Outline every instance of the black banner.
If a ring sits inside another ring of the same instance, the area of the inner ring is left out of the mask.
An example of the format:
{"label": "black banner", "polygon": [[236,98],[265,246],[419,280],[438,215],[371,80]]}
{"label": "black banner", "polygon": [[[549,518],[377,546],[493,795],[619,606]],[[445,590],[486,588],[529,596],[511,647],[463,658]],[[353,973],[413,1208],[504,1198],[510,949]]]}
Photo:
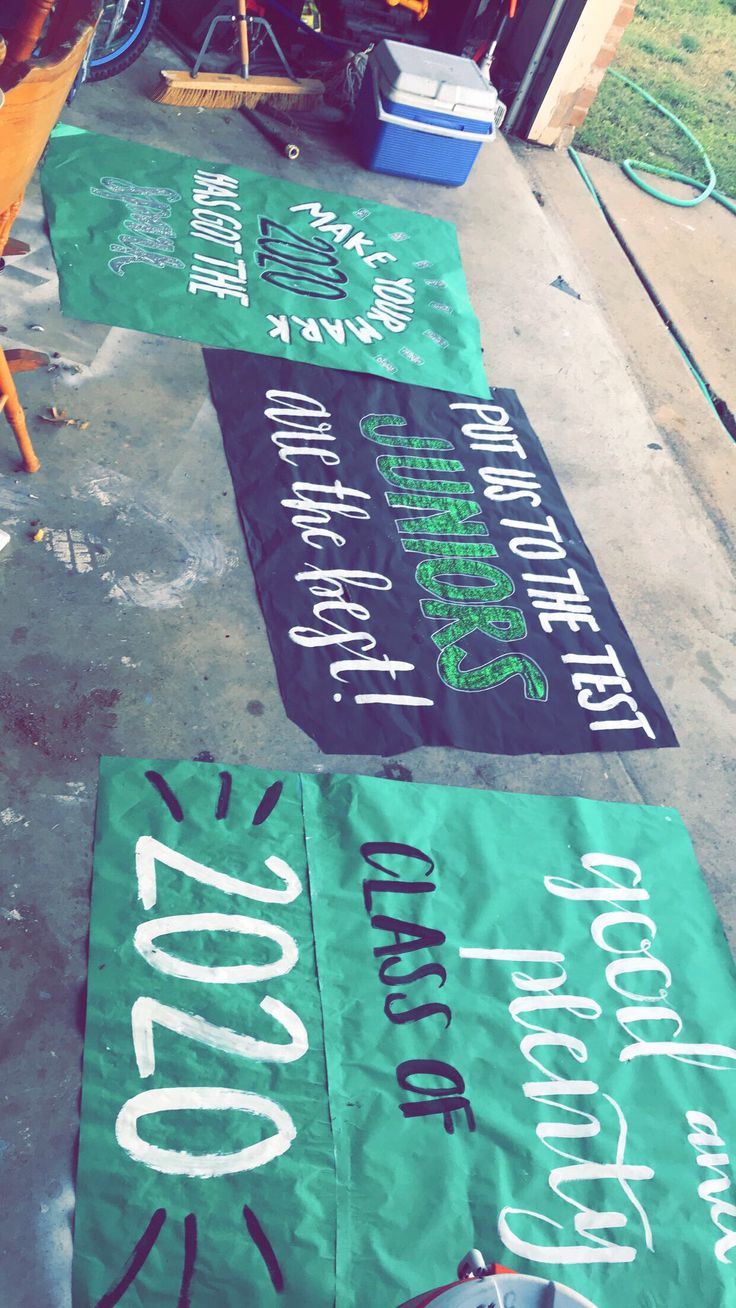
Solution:
{"label": "black banner", "polygon": [[489,401],[236,352],[207,350],[205,359],[286,711],[327,753],[395,754],[420,745],[446,745],[492,753],[566,753],[671,746],[677,743],[514,391],[497,389]]}

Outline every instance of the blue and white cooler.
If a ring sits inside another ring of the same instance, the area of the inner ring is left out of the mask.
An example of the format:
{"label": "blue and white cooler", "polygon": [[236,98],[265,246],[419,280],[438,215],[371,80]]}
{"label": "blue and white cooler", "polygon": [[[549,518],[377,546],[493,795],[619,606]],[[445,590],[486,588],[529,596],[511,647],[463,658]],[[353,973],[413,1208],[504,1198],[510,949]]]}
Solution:
{"label": "blue and white cooler", "polygon": [[384,39],[371,52],[355,109],[354,126],[361,161],[367,169],[458,187],[466,181],[484,142],[494,139],[498,99],[496,90],[487,82],[477,65],[470,59]]}

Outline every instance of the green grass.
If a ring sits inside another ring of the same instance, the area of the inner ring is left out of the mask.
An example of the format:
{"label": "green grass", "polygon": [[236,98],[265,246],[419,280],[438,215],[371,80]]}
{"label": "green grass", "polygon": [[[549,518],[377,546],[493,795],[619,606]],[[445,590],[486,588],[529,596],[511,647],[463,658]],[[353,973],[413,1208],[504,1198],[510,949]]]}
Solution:
{"label": "green grass", "polygon": [[[623,38],[613,66],[637,82],[686,123],[705,148],[717,173],[719,189],[736,198],[736,0],[638,0],[635,16]],[[629,156],[701,177],[705,176],[701,158],[685,136],[633,91],[606,74],[600,92],[573,144],[580,150],[619,162]]]}

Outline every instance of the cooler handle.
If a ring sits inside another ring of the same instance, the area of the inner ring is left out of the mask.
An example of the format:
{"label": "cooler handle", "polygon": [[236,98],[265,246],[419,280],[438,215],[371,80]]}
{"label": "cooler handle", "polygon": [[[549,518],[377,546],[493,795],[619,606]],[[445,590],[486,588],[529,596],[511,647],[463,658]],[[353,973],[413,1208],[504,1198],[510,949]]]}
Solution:
{"label": "cooler handle", "polygon": [[376,69],[369,69],[372,79],[376,112],[380,121],[406,128],[411,124],[424,134],[432,134],[448,138],[482,142],[494,139],[495,135],[495,123],[491,120],[488,132],[480,133],[469,132],[461,129],[444,128],[439,126],[407,119],[401,116],[392,114],[384,109],[379,89]]}

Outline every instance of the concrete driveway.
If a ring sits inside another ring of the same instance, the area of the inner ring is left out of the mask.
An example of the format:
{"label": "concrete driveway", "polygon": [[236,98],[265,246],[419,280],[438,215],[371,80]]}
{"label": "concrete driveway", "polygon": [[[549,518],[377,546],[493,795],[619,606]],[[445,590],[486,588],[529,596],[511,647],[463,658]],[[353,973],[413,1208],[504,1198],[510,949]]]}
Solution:
{"label": "concrete driveway", "polygon": [[[698,368],[715,393],[724,401],[732,415],[736,413],[736,353],[733,342],[733,321],[736,310],[736,217],[713,199],[691,208],[674,207],[645,193],[630,181],[617,164],[585,155],[583,161],[602,200],[615,221],[635,261],[651,285],[666,314],[680,332]],[[643,178],[678,200],[693,199],[693,189],[670,179]]]}
{"label": "concrete driveway", "polygon": [[[682,812],[721,915],[736,939],[735,884],[726,852],[733,832],[734,582],[726,523],[734,486],[734,447],[701,406],[668,427],[655,421],[620,331],[606,316],[598,285],[552,209],[538,204],[526,175],[503,140],[489,148],[466,188],[456,192],[360,172],[341,143],[321,136],[305,142],[300,163],[288,164],[237,115],[171,109],[150,104],[142,94],[163,59],[163,47],[152,47],[142,62],[114,82],[83,89],[66,119],[93,129],[437,214],[456,221],[491,383],[517,387],[617,606],[682,743],[679,750],[513,759],[424,748],[397,759],[326,757],[284,716],[198,346],[62,319],[37,188],[32,188],[16,234],[32,241],[33,255],[2,276],[4,340],[61,352],[56,370],[21,379],[29,416],[55,402],[91,424],[86,431],[31,422],[44,468],[34,479],[18,474],[8,432],[0,448],[0,523],[13,538],[0,557],[3,612],[0,671],[1,771],[4,1063],[1,1135],[6,1169],[0,1301],[16,1308],[68,1308],[74,1154],[78,1120],[92,835],[98,754],[197,758],[310,771],[326,769],[470,786],[674,805]],[[631,296],[631,332],[648,336],[647,307]],[[621,282],[621,255],[609,250],[606,277]],[[560,275],[582,295],[575,299],[551,285]],[[43,543],[28,539],[34,519],[47,529]],[[672,392],[669,408],[681,413],[680,397]]]}

